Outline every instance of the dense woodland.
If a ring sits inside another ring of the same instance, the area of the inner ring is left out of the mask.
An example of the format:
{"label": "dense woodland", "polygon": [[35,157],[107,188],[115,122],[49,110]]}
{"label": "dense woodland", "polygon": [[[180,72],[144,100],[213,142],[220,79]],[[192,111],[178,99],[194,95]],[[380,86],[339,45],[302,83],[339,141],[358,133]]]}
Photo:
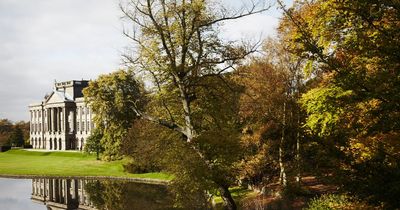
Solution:
{"label": "dense woodland", "polygon": [[393,0],[313,0],[295,1],[293,6],[287,7],[280,1],[275,3],[283,12],[276,37],[256,42],[228,42],[219,36],[219,28],[224,22],[267,11],[270,5],[255,1],[238,10],[228,8],[215,1],[193,0],[134,0],[121,3],[120,7],[124,15],[125,35],[131,42],[129,50],[122,56],[127,68],[100,77],[92,82],[85,91],[85,98],[96,114],[96,129],[87,145],[87,150],[101,152],[102,159],[109,160],[130,157],[130,163],[125,166],[128,171],[139,173],[154,171],[165,171],[175,176],[171,186],[178,207],[208,209],[213,195],[220,195],[227,209],[239,208],[228,189],[239,185],[248,187],[262,194],[273,194],[280,199],[311,195],[304,183],[305,178],[316,177],[323,184],[333,186],[334,190],[310,203],[310,209],[329,209],[328,205],[336,205],[336,209],[400,208],[400,32],[400,2]]}

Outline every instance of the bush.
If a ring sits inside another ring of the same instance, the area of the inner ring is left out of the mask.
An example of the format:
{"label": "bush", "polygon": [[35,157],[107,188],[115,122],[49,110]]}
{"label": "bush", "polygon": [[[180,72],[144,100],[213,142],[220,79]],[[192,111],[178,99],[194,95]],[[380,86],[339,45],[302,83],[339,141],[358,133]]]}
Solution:
{"label": "bush", "polygon": [[0,152],[5,152],[11,149],[11,146],[0,146]]}
{"label": "bush", "polygon": [[308,203],[309,207],[305,209],[308,210],[327,210],[346,209],[352,210],[355,209],[375,209],[375,208],[364,203],[360,201],[353,197],[347,195],[327,194],[325,194],[318,198],[314,198]]}
{"label": "bush", "polygon": [[23,148],[28,149],[32,149],[34,147],[31,145],[24,145]]}
{"label": "bush", "polygon": [[124,171],[131,173],[135,173],[139,174],[144,173],[157,172],[161,171],[160,167],[156,166],[158,165],[147,163],[149,162],[142,162],[132,161],[123,165],[124,169]]}

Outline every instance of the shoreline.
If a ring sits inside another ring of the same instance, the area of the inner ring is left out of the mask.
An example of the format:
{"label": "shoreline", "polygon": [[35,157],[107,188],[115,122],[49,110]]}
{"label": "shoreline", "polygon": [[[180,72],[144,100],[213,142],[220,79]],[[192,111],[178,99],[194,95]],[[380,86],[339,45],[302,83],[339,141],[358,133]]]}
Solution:
{"label": "shoreline", "polygon": [[58,176],[36,175],[16,175],[4,174],[0,174],[0,178],[22,179],[32,179],[36,178],[49,179],[76,179],[97,180],[111,180],[128,181],[132,182],[148,184],[163,185],[169,185],[170,181],[163,180],[159,179],[144,178],[126,177],[106,176]]}

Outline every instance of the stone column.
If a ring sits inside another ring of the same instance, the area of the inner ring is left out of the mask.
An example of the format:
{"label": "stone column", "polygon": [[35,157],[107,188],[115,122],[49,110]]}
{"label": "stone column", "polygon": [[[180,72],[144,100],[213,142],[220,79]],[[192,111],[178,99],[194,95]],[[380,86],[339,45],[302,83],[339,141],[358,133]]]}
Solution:
{"label": "stone column", "polygon": [[54,124],[55,128],[54,131],[57,132],[58,130],[58,112],[57,108],[54,108],[54,120],[55,120]]}
{"label": "stone column", "polygon": [[57,131],[60,132],[61,130],[61,128],[60,123],[61,125],[60,120],[61,122],[60,115],[61,117],[60,109],[61,108],[57,107]]}
{"label": "stone column", "polygon": [[58,122],[57,124],[58,118],[58,111],[56,107],[54,109],[54,129],[55,127],[54,132],[57,132],[58,130]]}
{"label": "stone column", "polygon": [[64,108],[62,107],[60,107],[60,128],[61,128],[60,130],[63,134],[65,129],[64,124],[65,119],[64,116]]}
{"label": "stone column", "polygon": [[49,118],[48,110],[46,107],[45,112],[46,116],[45,120],[46,128],[46,133],[49,131],[48,126],[48,122],[49,122],[48,118]]}
{"label": "stone column", "polygon": [[58,121],[57,123],[58,119],[58,111],[56,107],[54,109],[54,127],[55,127],[54,131],[57,132],[58,130]]}
{"label": "stone column", "polygon": [[51,131],[51,113],[50,108],[47,108],[47,121],[48,133],[52,132]]}
{"label": "stone column", "polygon": [[53,108],[49,108],[50,120],[49,125],[50,123],[50,132],[51,134],[54,130],[54,112]]}

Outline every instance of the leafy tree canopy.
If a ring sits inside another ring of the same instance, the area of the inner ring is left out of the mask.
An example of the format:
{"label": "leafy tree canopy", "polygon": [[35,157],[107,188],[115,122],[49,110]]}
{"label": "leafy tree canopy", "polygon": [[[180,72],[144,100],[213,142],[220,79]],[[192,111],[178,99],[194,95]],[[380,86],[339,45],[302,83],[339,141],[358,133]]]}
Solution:
{"label": "leafy tree canopy", "polygon": [[[136,117],[136,113],[133,111],[133,107],[138,107],[142,106],[142,101],[143,85],[136,80],[132,71],[121,70],[108,74],[99,76],[96,80],[90,82],[88,87],[83,90],[85,99],[95,114],[93,118],[95,125],[95,131],[101,133],[101,144],[104,148],[103,159],[112,160],[120,157],[119,153],[121,145],[121,140],[126,134],[132,123]],[[96,134],[96,138],[100,136]]]}

